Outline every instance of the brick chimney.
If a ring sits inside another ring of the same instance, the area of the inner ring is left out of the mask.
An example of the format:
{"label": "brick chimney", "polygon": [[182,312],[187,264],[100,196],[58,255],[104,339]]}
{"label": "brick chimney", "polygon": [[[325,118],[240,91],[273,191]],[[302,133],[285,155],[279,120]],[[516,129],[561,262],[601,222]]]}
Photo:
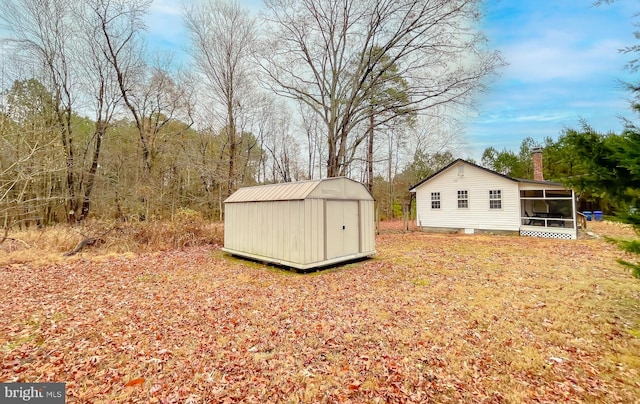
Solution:
{"label": "brick chimney", "polygon": [[543,149],[539,147],[536,147],[532,149],[533,172],[533,176],[534,180],[539,181],[544,181],[543,173],[542,152]]}

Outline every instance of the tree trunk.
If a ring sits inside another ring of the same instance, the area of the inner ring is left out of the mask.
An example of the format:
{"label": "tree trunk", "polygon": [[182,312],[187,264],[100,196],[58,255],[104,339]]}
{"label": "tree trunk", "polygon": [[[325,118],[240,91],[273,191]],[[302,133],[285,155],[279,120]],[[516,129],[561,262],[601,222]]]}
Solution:
{"label": "tree trunk", "polygon": [[367,177],[368,181],[367,186],[370,193],[373,194],[373,153],[374,131],[374,115],[372,110],[370,114],[369,125],[368,150],[367,151]]}
{"label": "tree trunk", "polygon": [[[76,198],[76,180],[74,170],[75,163],[74,158],[73,140],[70,121],[71,117],[71,112],[69,109],[61,110],[58,105],[56,113],[60,130],[61,141],[65,155],[66,182],[67,194],[67,210],[66,215],[68,223],[75,223],[79,214],[78,209],[78,202]],[[60,103],[60,97],[58,94],[57,102]]]}
{"label": "tree trunk", "polygon": [[101,148],[103,139],[107,129],[107,126],[105,122],[100,121],[96,123],[96,142],[94,147],[91,165],[89,170],[82,203],[81,212],[79,220],[85,220],[89,215],[91,200],[91,196],[95,183],[95,179],[97,171]]}
{"label": "tree trunk", "polygon": [[338,157],[336,151],[336,146],[335,137],[330,135],[329,137],[328,146],[327,172],[327,178],[337,177],[339,174],[339,170]]}
{"label": "tree trunk", "polygon": [[387,172],[388,178],[388,194],[389,202],[388,209],[389,209],[388,213],[388,217],[395,219],[394,214],[393,206],[394,202],[393,188],[392,173],[392,166],[393,150],[391,146],[391,141],[388,152],[388,174]]}
{"label": "tree trunk", "polygon": [[237,145],[236,144],[236,133],[235,122],[233,114],[233,101],[231,97],[227,101],[228,127],[228,135],[230,147],[229,150],[229,166],[227,188],[227,196],[230,196],[234,190],[235,186],[235,180],[234,182],[235,173],[235,169],[234,164],[236,156]]}

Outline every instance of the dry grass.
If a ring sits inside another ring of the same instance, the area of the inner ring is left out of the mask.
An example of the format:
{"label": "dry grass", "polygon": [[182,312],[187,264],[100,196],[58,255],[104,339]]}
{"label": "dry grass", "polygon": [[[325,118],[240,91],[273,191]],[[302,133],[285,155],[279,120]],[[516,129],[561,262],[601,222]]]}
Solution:
{"label": "dry grass", "polygon": [[[635,402],[640,395],[640,283],[614,262],[620,251],[600,239],[565,241],[486,235],[437,235],[414,232],[381,234],[377,239],[378,254],[374,259],[305,275],[229,257],[211,245],[95,260],[84,258],[47,265],[10,264],[0,272],[0,313],[0,381],[67,381],[68,402],[368,402]],[[145,380],[129,388],[125,385],[138,377]]]}
{"label": "dry grass", "polygon": [[[113,255],[124,254],[133,255],[148,252],[164,251],[199,245],[212,245],[217,246],[223,244],[223,224],[219,222],[208,222],[195,212],[184,211],[178,214],[174,221],[130,222],[132,223],[91,221],[77,226],[59,225],[39,229],[35,228],[27,230],[13,232],[9,235],[12,239],[0,244],[0,265],[27,263],[38,265],[71,261],[81,258],[104,259]],[[65,258],[64,254],[70,252],[83,240],[89,238],[99,238],[96,243],[82,250],[78,257]]]}
{"label": "dry grass", "polygon": [[616,222],[606,221],[589,221],[587,225],[587,231],[592,232],[600,236],[604,236],[617,239],[630,239],[638,236],[633,229],[631,225]]}

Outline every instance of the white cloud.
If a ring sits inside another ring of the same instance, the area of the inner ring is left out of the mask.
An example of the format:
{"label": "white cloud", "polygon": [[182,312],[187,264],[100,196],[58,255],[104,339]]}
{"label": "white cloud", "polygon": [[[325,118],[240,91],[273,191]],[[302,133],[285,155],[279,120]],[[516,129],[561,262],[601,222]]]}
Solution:
{"label": "white cloud", "polygon": [[563,120],[568,118],[568,113],[539,113],[537,114],[525,115],[521,115],[513,118],[512,121],[519,122],[545,122],[558,121]]}
{"label": "white cloud", "polygon": [[180,17],[182,10],[182,2],[173,0],[154,0],[150,7],[150,11],[152,15],[160,16],[165,15],[170,15]]}
{"label": "white cloud", "polygon": [[147,33],[146,38],[151,49],[176,56],[182,60],[184,56],[183,50],[187,44],[187,35],[182,21],[183,1],[161,0],[155,0],[149,8],[149,13],[145,20],[147,27]]}
{"label": "white cloud", "polygon": [[531,110],[529,111],[502,111],[501,113],[485,114],[474,121],[481,125],[504,123],[515,123],[538,122],[556,122],[575,118],[577,114],[564,112],[551,112],[535,110]]}
{"label": "white cloud", "polygon": [[618,51],[624,44],[617,40],[604,40],[587,45],[581,44],[577,38],[561,33],[550,33],[544,37],[513,44],[504,50],[505,57],[510,64],[505,72],[505,76],[526,82],[557,80],[578,81],[597,75],[605,75],[611,77],[622,74],[623,60]]}

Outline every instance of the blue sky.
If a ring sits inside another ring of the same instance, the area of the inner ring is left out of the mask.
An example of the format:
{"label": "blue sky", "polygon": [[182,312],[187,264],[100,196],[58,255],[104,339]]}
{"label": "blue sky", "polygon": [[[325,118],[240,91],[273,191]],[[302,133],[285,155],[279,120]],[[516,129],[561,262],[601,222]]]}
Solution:
{"label": "blue sky", "polygon": [[[489,90],[477,98],[478,113],[468,119],[464,134],[468,147],[468,157],[479,159],[484,149],[490,146],[517,150],[525,136],[541,142],[547,137],[557,138],[564,128],[578,127],[580,119],[584,119],[599,132],[620,131],[622,127],[621,116],[632,117],[629,107],[629,94],[618,81],[633,77],[624,67],[631,57],[620,53],[619,49],[634,43],[634,14],[640,11],[640,4],[634,0],[619,0],[613,4],[594,7],[592,0],[488,0],[485,7],[486,15],[481,26],[489,40],[489,46],[500,51],[509,65],[503,69],[499,77],[491,82]],[[174,51],[177,61],[185,59],[184,51],[187,41],[181,22],[181,0],[154,0],[148,21],[150,47]],[[241,4],[258,10],[261,2],[254,0],[241,0]]]}
{"label": "blue sky", "polygon": [[504,69],[500,77],[492,83],[489,91],[478,98],[479,115],[469,120],[466,131],[467,140],[473,154],[477,156],[488,146],[517,150],[523,138],[529,136],[541,143],[546,136],[556,139],[563,129],[579,126],[580,119],[584,119],[595,129],[603,132],[614,131],[619,132],[623,127],[620,116],[631,117],[629,106],[629,94],[619,82],[633,77],[624,67],[631,57],[618,51],[625,46],[634,43],[634,13],[640,11],[639,2],[620,0],[612,5],[592,6],[593,0],[556,0],[538,1],[496,0],[487,3],[484,30],[493,48],[500,50],[509,66]]}

